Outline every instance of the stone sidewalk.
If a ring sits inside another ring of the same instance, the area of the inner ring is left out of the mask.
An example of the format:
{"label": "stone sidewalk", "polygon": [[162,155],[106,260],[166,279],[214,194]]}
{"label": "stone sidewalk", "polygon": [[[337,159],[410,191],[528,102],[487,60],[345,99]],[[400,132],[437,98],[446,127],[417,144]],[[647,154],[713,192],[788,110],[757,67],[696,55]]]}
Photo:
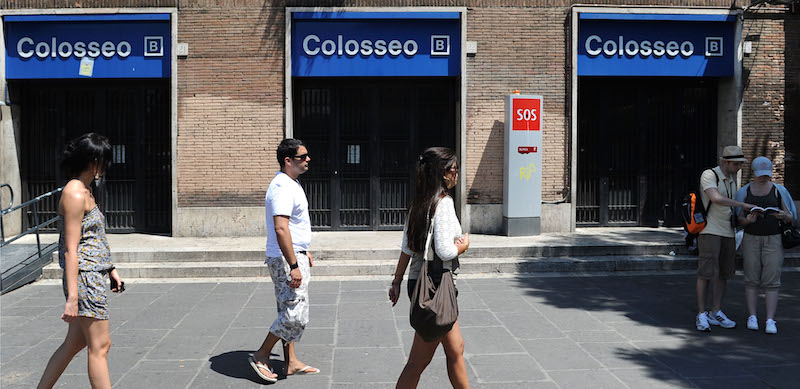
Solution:
{"label": "stone sidewalk", "polygon": [[[800,272],[785,272],[778,319],[779,335],[771,336],[747,330],[741,276],[729,285],[725,312],[740,323],[735,330],[715,329],[709,334],[694,330],[694,277],[692,273],[626,276],[558,277],[463,278],[458,281],[461,325],[465,340],[468,373],[473,388],[796,388],[800,372]],[[404,364],[414,334],[408,323],[408,299],[392,308],[385,295],[389,279],[360,281],[315,281],[311,287],[311,323],[297,349],[302,360],[323,370],[321,375],[290,377],[272,385],[264,385],[250,368],[246,356],[259,346],[276,314],[272,286],[269,282],[183,283],[129,283],[126,293],[111,298],[111,347],[109,363],[114,388],[240,388],[263,387],[322,388],[391,388]],[[59,318],[64,302],[60,286],[38,282],[0,297],[0,386],[5,389],[34,387],[49,357],[64,338],[66,326]],[[64,388],[88,387],[85,350],[73,361],[56,386]],[[422,379],[419,388],[449,388],[443,354],[440,349]],[[272,362],[281,370],[280,347],[276,347]]]}

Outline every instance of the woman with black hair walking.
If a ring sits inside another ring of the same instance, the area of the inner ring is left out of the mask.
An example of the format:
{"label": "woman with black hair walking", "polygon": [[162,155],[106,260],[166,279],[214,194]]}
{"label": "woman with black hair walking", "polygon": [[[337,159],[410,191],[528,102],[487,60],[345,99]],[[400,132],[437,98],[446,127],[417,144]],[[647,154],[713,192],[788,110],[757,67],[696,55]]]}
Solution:
{"label": "woman with black hair walking", "polygon": [[62,283],[66,302],[64,312],[61,317],[69,326],[65,340],[51,357],[37,388],[52,388],[75,355],[84,348],[88,346],[88,371],[91,388],[111,388],[106,356],[110,347],[109,324],[105,276],[111,276],[111,290],[118,293],[124,291],[124,284],[111,261],[110,251],[105,232],[105,218],[99,209],[91,189],[93,180],[99,185],[103,175],[110,166],[112,158],[111,146],[107,137],[94,133],[87,133],[68,143],[65,150],[62,166],[71,180],[64,186],[57,211],[61,217],[59,224],[59,263],[63,271]]}
{"label": "woman with black hair walking", "polygon": [[[443,268],[452,270],[454,276],[458,271],[458,256],[469,248],[469,235],[463,235],[455,210],[454,202],[448,192],[457,184],[459,169],[457,157],[451,149],[440,147],[433,147],[425,150],[419,158],[416,169],[415,194],[409,210],[403,237],[402,250],[389,293],[390,300],[394,305],[398,301],[400,293],[400,285],[410,260],[411,263],[408,284],[408,293],[411,297],[424,262],[423,258],[431,215],[433,215],[433,246],[437,256],[444,262],[450,262]],[[416,388],[422,373],[430,362],[439,344],[442,344],[446,355],[448,375],[453,388],[469,388],[465,362],[463,357],[464,342],[457,319],[451,330],[438,340],[427,342],[416,332],[408,361],[397,382],[396,388]],[[434,274],[432,278],[435,284],[441,278]]]}

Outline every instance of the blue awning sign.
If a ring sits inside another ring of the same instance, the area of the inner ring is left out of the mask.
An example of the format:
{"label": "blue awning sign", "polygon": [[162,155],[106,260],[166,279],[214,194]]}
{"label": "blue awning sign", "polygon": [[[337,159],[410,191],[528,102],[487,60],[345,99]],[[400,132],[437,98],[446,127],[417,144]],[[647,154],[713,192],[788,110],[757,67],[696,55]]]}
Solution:
{"label": "blue awning sign", "polygon": [[725,77],[734,75],[734,35],[736,19],[723,15],[671,15],[655,14],[651,15],[637,14],[633,15],[592,13],[581,14],[578,35],[578,76],[667,76],[690,77]]}
{"label": "blue awning sign", "polygon": [[13,15],[5,17],[6,77],[10,79],[57,79],[91,77],[98,78],[170,78],[171,28],[169,14],[121,14],[117,15]]}
{"label": "blue awning sign", "polygon": [[291,67],[293,76],[310,77],[407,76],[456,76],[460,74],[461,38],[461,26],[459,12],[314,12],[293,14],[291,36]]}

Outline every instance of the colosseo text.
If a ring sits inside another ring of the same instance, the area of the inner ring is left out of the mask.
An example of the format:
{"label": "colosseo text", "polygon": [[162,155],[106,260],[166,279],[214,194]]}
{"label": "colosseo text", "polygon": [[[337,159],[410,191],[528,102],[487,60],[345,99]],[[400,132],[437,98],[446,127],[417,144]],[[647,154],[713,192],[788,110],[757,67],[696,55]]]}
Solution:
{"label": "colosseo text", "polygon": [[590,35],[585,42],[585,49],[587,54],[591,56],[598,56],[602,54],[606,56],[626,56],[631,57],[640,56],[644,58],[652,56],[659,58],[663,56],[674,58],[678,56],[689,57],[694,53],[695,49],[694,44],[690,41],[686,41],[680,42],[672,40],[669,41],[659,40],[652,41],[646,40],[639,41],[631,39],[626,40],[623,36],[619,36],[615,39],[608,39],[604,41],[599,35]]}
{"label": "colosseo text", "polygon": [[59,42],[56,37],[52,37],[49,42],[45,41],[35,42],[31,37],[23,37],[18,40],[16,47],[19,58],[27,59],[31,58],[35,55],[43,59],[48,57],[55,58],[59,57],[64,58],[68,58],[72,56],[79,58],[86,56],[96,58],[101,56],[110,58],[116,55],[122,58],[128,57],[131,53],[132,49],[130,43],[126,41],[121,41],[117,43],[106,41],[101,43],[96,41],[85,42],[81,41],[74,42],[64,41]]}
{"label": "colosseo text", "polygon": [[303,40],[302,45],[303,51],[310,56],[314,56],[320,53],[325,56],[342,55],[352,56],[361,55],[367,57],[373,55],[381,57],[387,54],[394,56],[404,55],[410,57],[415,55],[419,49],[418,43],[410,39],[403,42],[399,40],[385,40],[379,39],[374,41],[366,39],[359,41],[352,39],[344,40],[343,35],[338,35],[336,40],[330,39],[322,40],[319,36],[311,34],[306,36]]}

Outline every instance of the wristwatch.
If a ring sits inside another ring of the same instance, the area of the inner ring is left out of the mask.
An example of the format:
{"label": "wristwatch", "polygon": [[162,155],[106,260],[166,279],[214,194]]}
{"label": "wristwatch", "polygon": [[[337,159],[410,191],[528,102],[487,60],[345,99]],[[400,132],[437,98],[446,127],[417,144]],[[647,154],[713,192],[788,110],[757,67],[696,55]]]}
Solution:
{"label": "wristwatch", "polygon": [[290,264],[289,266],[291,270],[297,269],[298,268],[298,264],[296,261],[294,264]]}

